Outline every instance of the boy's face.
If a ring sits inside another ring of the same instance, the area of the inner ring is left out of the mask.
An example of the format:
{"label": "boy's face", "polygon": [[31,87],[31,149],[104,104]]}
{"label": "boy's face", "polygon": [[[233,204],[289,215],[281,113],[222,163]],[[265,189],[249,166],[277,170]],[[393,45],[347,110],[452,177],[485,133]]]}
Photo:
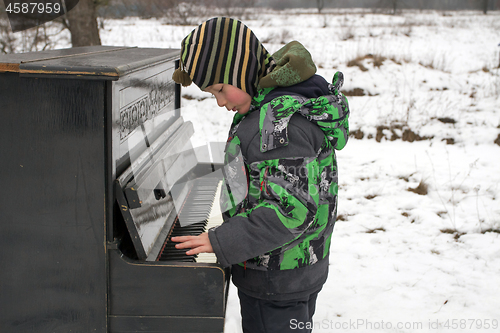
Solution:
{"label": "boy's face", "polygon": [[217,101],[218,107],[226,107],[227,110],[237,112],[242,115],[247,113],[249,111],[252,99],[250,95],[244,91],[232,85],[228,84],[218,83],[220,84],[215,84],[206,88],[205,91],[213,94]]}

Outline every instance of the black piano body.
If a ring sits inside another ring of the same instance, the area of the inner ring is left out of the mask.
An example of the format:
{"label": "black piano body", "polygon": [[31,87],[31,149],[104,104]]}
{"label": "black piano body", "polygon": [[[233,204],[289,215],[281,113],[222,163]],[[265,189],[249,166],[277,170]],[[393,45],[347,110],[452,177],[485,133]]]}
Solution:
{"label": "black piano body", "polygon": [[2,185],[0,235],[1,262],[0,275],[0,332],[17,333],[40,332],[107,332],[114,333],[137,332],[223,332],[229,273],[217,263],[155,260],[160,256],[159,235],[145,241],[142,231],[151,229],[167,238],[178,218],[179,205],[174,202],[186,198],[191,190],[184,185],[193,182],[201,175],[213,182],[214,161],[199,161],[194,149],[178,149],[188,140],[193,127],[180,116],[180,87],[172,82],[171,77],[178,60],[179,50],[97,46],[0,56],[0,107],[2,118],[0,168]]}

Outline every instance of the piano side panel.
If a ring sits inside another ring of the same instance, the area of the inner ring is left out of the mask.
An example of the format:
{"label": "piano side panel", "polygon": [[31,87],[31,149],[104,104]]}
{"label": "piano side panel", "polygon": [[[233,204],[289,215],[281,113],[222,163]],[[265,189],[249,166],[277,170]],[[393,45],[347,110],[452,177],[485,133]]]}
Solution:
{"label": "piano side panel", "polygon": [[[121,256],[119,250],[109,250],[110,264],[110,333],[123,332],[121,327],[126,322],[134,322],[143,329],[136,332],[197,332],[189,329],[191,324],[195,326],[199,323],[208,327],[214,327],[214,330],[204,330],[199,332],[222,332],[223,328],[228,277],[228,271],[215,264],[148,262],[133,261]],[[167,326],[163,327],[163,331],[157,331],[159,323],[185,327],[173,330]]]}
{"label": "piano side panel", "polygon": [[72,80],[21,78],[15,73],[2,73],[0,77],[0,107],[2,120],[0,134],[0,164],[2,189],[0,196],[0,251],[1,255],[0,284],[0,331],[12,333],[47,332],[106,332],[106,274],[104,228],[105,204],[104,99],[105,91],[103,82]]}

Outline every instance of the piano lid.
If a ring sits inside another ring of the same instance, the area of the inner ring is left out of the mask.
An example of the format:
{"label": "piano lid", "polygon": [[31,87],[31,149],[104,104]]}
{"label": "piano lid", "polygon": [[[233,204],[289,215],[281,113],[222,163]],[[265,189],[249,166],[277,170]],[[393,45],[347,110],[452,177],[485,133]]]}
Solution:
{"label": "piano lid", "polygon": [[88,47],[79,47],[67,49],[44,51],[22,54],[0,55],[0,73],[7,72],[18,73],[22,76],[37,77],[58,76],[66,78],[117,80],[121,77],[136,71],[162,63],[176,60],[179,56],[179,50],[175,49],[144,48],[130,47],[99,46],[92,46]]}
{"label": "piano lid", "polygon": [[[138,156],[131,155],[131,166],[120,175],[115,182],[115,193],[119,207],[132,240],[138,258],[142,260],[155,260],[174,221],[176,213],[181,211],[186,199],[193,188],[198,186],[200,180],[218,180],[214,184],[222,179],[222,171],[215,168],[222,167],[224,143],[213,143],[200,147],[192,147],[189,139],[193,132],[192,122],[183,122],[181,117],[160,137],[148,146],[143,142],[143,152]],[[202,221],[191,217],[179,218],[180,225],[184,226]],[[128,140],[139,141],[131,136]],[[140,136],[142,132],[136,132],[136,136]],[[216,186],[212,187],[215,195]]]}

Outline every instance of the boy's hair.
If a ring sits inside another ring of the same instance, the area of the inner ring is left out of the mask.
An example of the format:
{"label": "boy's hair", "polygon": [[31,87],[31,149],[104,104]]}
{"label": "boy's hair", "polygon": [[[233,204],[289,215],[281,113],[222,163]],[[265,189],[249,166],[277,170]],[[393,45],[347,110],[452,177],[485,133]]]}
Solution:
{"label": "boy's hair", "polygon": [[180,68],[175,71],[173,78],[177,83],[187,86],[193,82],[202,90],[209,86],[220,83],[231,84],[246,92],[253,97],[256,93],[260,79],[270,73],[275,68],[275,61],[249,28],[239,21],[234,19],[223,17],[217,17],[204,22],[185,37],[181,44]]}

